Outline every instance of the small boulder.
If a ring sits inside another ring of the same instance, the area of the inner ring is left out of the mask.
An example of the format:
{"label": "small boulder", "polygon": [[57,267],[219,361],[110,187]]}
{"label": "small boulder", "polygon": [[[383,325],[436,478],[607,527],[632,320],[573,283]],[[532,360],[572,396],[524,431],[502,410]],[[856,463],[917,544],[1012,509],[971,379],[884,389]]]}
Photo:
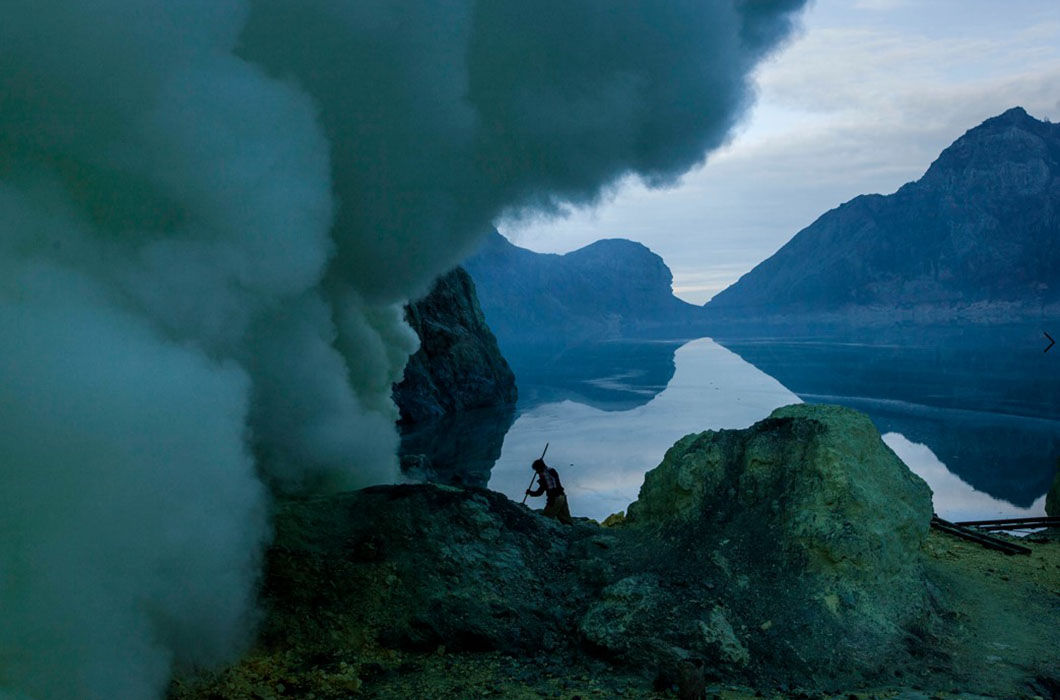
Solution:
{"label": "small boulder", "polygon": [[650,575],[637,575],[625,578],[604,589],[599,599],[588,609],[579,626],[579,630],[589,643],[620,658],[628,657],[632,651],[643,646],[643,634],[653,626],[653,613],[661,598],[657,579]]}
{"label": "small boulder", "polygon": [[750,655],[747,649],[740,641],[721,607],[715,606],[706,621],[699,621],[698,625],[702,638],[700,649],[707,658],[719,665],[733,669],[739,669],[747,666],[750,660]]}

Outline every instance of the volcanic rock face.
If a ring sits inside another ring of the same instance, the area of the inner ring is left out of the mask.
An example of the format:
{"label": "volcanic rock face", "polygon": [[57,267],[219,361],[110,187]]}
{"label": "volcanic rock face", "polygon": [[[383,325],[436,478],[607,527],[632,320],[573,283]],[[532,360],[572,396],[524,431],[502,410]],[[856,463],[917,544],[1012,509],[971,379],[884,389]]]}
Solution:
{"label": "volcanic rock face", "polygon": [[553,649],[565,643],[573,624],[572,609],[583,601],[587,589],[579,580],[570,551],[592,527],[582,524],[569,531],[554,521],[538,517],[499,494],[481,489],[407,485],[372,488],[328,499],[289,503],[277,514],[277,540],[270,553],[264,597],[272,610],[263,636],[267,644],[295,643],[308,652],[325,652],[335,646],[335,639],[375,639],[396,648],[433,650],[441,644],[451,650],[500,650],[515,653]]}
{"label": "volcanic rock face", "polygon": [[904,310],[909,319],[924,322],[1000,321],[1057,312],[1060,292],[1060,125],[1036,120],[1018,107],[974,127],[944,151],[920,180],[905,185],[892,195],[862,195],[827,213],[710,302],[707,309],[731,320],[750,317],[785,322],[781,315],[839,313],[849,322],[881,322]]}
{"label": "volcanic rock face", "polygon": [[420,339],[420,348],[410,359],[406,367],[403,381],[393,389],[403,424],[419,423],[461,411],[514,404],[517,397],[514,375],[499,350],[496,339],[486,323],[479,305],[473,281],[463,269],[457,268],[438,279],[428,295],[406,307],[406,318]]}
{"label": "volcanic rock face", "polygon": [[676,677],[694,667],[714,675],[780,682],[855,683],[874,676],[885,664],[905,662],[910,628],[919,625],[929,598],[917,557],[931,517],[930,490],[891,453],[864,415],[838,407],[792,406],[745,430],[709,432],[682,438],[648,477],[625,525],[604,529],[586,520],[566,528],[490,491],[430,486],[375,487],[339,497],[286,504],[277,517],[277,542],[270,553],[265,595],[270,611],[264,640],[271,645],[296,644],[307,653],[323,652],[338,640],[368,640],[403,649],[493,650],[516,654],[545,651],[556,659],[594,656],[622,666]]}

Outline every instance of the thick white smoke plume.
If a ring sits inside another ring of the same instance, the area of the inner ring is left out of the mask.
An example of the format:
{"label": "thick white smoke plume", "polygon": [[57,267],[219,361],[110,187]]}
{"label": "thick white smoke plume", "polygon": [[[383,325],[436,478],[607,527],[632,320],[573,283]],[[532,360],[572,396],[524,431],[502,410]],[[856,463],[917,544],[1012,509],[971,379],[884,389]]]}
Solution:
{"label": "thick white smoke plume", "polygon": [[633,172],[656,184],[670,181],[720,144],[749,100],[748,73],[788,32],[802,1],[466,0],[6,0],[0,10],[0,696],[44,698],[142,698],[160,695],[174,666],[215,664],[238,652],[253,628],[255,579],[267,533],[266,488],[289,490],[350,487],[394,479],[396,435],[390,391],[416,341],[401,320],[401,305],[468,252],[493,219],[507,212],[592,201],[614,179]]}

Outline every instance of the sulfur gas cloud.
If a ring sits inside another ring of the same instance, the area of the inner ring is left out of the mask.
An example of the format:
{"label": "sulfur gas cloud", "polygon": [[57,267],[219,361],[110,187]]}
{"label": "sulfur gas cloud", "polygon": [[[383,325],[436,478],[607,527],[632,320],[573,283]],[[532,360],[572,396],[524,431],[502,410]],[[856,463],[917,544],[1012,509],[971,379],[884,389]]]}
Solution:
{"label": "sulfur gas cloud", "polygon": [[0,23],[0,696],[14,698],[142,698],[162,695],[173,670],[221,664],[246,647],[255,622],[254,591],[268,534],[269,494],[357,487],[397,479],[391,389],[417,342],[402,320],[401,306],[469,252],[495,218],[594,202],[618,177],[634,174],[657,186],[671,182],[722,142],[751,99],[749,72],[790,33],[802,1],[423,0],[7,0]]}

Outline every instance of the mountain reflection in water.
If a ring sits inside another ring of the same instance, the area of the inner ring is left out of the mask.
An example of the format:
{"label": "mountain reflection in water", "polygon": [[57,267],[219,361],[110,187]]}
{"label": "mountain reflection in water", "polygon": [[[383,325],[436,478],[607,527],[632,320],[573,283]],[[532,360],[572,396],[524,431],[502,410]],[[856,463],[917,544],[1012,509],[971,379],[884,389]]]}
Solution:
{"label": "mountain reflection in water", "polygon": [[675,374],[675,352],[685,341],[620,341],[615,341],[566,347],[543,344],[502,348],[503,352],[517,377],[520,410],[526,410],[542,404],[570,400],[606,411],[625,411],[645,404],[669,386]]}
{"label": "mountain reflection in water", "polygon": [[851,343],[763,340],[721,341],[723,345],[780,382],[807,402],[843,404],[868,413],[881,433],[898,432],[912,442],[924,445],[953,473],[978,491],[1022,508],[1029,508],[1050,486],[1060,447],[1060,358],[1043,354],[1044,340],[1036,330],[939,329],[904,338],[904,342],[885,345]]}
{"label": "mountain reflection in water", "polygon": [[912,442],[904,435],[891,432],[882,436],[885,443],[916,473],[926,480],[932,490],[935,510],[947,520],[958,521],[1006,517],[1011,518],[1039,516],[1044,514],[1045,494],[1040,495],[1027,509],[1016,506],[979,491],[951,472],[926,445]]}
{"label": "mountain reflection in water", "polygon": [[[1060,448],[1060,423],[1047,395],[1054,387],[1032,374],[1041,368],[1029,361],[1021,372],[1019,357],[1005,364],[984,350],[958,361],[945,351],[920,345],[912,350],[890,347],[766,341],[718,344],[706,338],[684,344],[648,342],[611,344],[549,354],[534,367],[530,356],[515,364],[521,395],[514,422],[504,434],[511,416],[485,416],[480,427],[474,419],[446,426],[411,452],[432,452],[436,481],[485,485],[520,501],[531,478],[530,463],[549,442],[547,462],[559,470],[574,514],[599,519],[625,508],[636,498],[645,472],[659,464],[666,450],[683,435],[710,429],[743,428],[767,416],[775,408],[802,400],[851,406],[868,414],[893,450],[933,488],[937,513],[953,520],[1040,515]],[[528,501],[539,508],[542,498]]]}
{"label": "mountain reflection in water", "polygon": [[774,408],[800,401],[771,377],[755,369],[733,353],[705,338],[682,345],[674,354],[675,372],[665,389],[645,403],[625,411],[608,411],[570,400],[537,405],[521,412],[506,436],[500,457],[492,470],[489,487],[520,501],[531,477],[530,463],[540,454],[547,441],[550,445],[546,461],[559,471],[574,514],[599,519],[626,508],[636,498],[645,472],[658,464],[666,450],[682,436],[711,428],[743,428],[769,414]]}

